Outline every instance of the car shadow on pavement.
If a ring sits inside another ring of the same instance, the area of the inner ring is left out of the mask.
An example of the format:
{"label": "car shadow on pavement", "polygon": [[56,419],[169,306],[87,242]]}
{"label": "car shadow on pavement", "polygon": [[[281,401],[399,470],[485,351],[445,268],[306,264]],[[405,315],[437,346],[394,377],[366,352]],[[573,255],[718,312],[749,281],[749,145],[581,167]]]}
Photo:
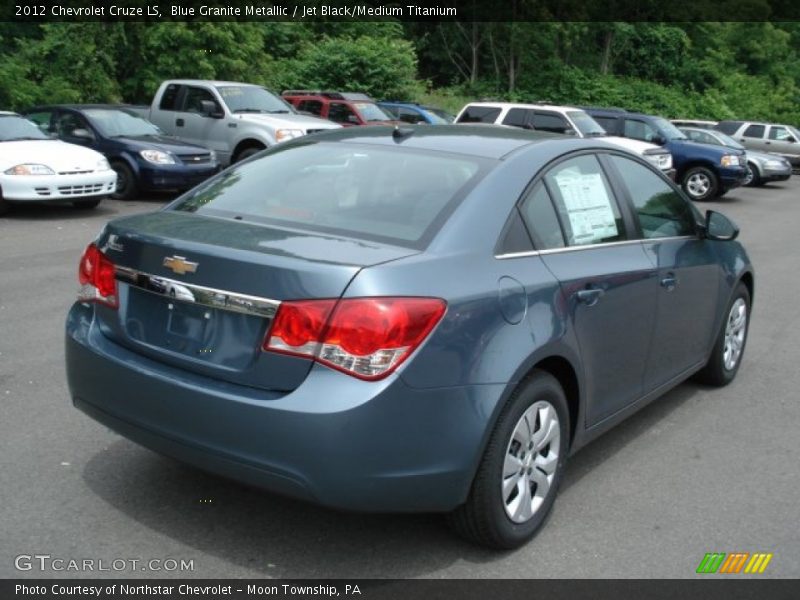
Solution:
{"label": "car shadow on pavement", "polygon": [[[161,534],[203,554],[195,557],[190,551],[180,558],[195,558],[195,576],[203,577],[202,555],[214,556],[241,569],[237,576],[266,576],[280,578],[339,578],[425,577],[460,561],[470,564],[483,564],[506,559],[510,554],[482,549],[457,538],[447,527],[441,515],[367,515],[335,511],[253,489],[157,455],[126,440],[119,440],[91,458],[85,466],[82,477],[90,489],[113,507],[152,531],[155,539]],[[561,490],[566,490],[580,482],[592,469],[659,424],[702,389],[693,384],[684,384],[656,401],[591,444],[571,459]],[[518,552],[536,555],[536,538]]]}
{"label": "car shadow on pavement", "polygon": [[97,207],[92,209],[75,207],[70,204],[16,203],[9,207],[8,212],[0,218],[0,220],[34,221],[39,220],[55,221],[87,219],[99,217],[110,218],[123,215],[128,213],[127,209],[143,206],[151,207],[155,210],[176,198],[177,194],[160,193],[125,201],[110,199],[104,199]]}

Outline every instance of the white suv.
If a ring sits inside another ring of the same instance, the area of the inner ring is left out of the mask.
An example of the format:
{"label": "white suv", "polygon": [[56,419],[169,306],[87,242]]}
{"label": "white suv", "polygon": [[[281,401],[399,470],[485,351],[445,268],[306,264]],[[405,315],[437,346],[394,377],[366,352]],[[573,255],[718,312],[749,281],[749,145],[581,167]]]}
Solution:
{"label": "white suv", "polygon": [[466,105],[459,113],[455,123],[476,123],[497,124],[577,136],[582,138],[595,137],[602,137],[608,142],[640,155],[662,171],[673,180],[675,175],[671,153],[660,146],[632,139],[607,135],[606,131],[590,116],[580,108],[545,104],[532,104],[493,102],[479,102]]}

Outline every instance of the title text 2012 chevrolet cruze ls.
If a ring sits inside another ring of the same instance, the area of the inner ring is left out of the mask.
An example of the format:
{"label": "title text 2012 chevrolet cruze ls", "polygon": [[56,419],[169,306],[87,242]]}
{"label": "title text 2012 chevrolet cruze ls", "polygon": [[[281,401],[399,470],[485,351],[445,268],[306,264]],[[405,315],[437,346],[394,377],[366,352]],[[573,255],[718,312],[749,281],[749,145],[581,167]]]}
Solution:
{"label": "title text 2012 chevrolet cruze ls", "polygon": [[700,214],[673,184],[642,159],[604,142],[488,127],[368,128],[325,133],[285,143],[230,168],[159,211],[111,221],[79,261],[80,294],[67,319],[66,354],[69,384],[75,406],[132,440],[205,469],[272,490],[333,507],[366,511],[442,511],[461,534],[489,546],[511,548],[529,540],[552,506],[568,454],[694,373],[713,385],[732,381],[742,360],[753,290],[753,272],[734,225],[719,213]]}

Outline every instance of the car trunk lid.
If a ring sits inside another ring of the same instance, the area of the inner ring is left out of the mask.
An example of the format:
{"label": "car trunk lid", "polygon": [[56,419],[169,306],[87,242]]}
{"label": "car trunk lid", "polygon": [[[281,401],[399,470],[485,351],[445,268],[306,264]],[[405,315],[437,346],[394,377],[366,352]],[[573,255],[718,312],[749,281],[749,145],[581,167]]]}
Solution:
{"label": "car trunk lid", "polygon": [[111,221],[96,244],[116,266],[119,302],[118,309],[97,305],[98,322],[104,335],[122,345],[151,358],[202,375],[270,390],[291,391],[303,381],[312,363],[306,359],[261,351],[262,342],[281,300],[339,298],[361,268],[415,254],[413,249],[295,230],[289,230],[181,212],[165,211]]}

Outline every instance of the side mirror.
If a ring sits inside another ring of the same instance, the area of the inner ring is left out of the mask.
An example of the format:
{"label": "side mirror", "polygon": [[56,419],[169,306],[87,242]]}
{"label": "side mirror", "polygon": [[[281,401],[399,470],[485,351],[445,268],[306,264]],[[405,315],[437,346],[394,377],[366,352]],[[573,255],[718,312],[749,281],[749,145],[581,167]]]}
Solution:
{"label": "side mirror", "polygon": [[213,101],[207,100],[201,100],[201,106],[202,114],[207,117],[218,119],[224,118],[224,113],[218,109],[217,105]]}
{"label": "side mirror", "polygon": [[707,210],[704,228],[704,237],[711,240],[720,241],[731,241],[737,238],[739,234],[739,227],[727,217],[721,213],[711,210]]}
{"label": "side mirror", "polygon": [[70,137],[77,138],[87,140],[93,140],[94,138],[93,134],[85,128],[76,128],[70,132]]}
{"label": "side mirror", "polygon": [[789,142],[790,143],[796,143],[797,140],[792,136],[788,136],[785,141]]}
{"label": "side mirror", "polygon": [[654,144],[658,145],[662,145],[666,144],[666,138],[661,135],[657,135],[652,138],[651,142]]}

